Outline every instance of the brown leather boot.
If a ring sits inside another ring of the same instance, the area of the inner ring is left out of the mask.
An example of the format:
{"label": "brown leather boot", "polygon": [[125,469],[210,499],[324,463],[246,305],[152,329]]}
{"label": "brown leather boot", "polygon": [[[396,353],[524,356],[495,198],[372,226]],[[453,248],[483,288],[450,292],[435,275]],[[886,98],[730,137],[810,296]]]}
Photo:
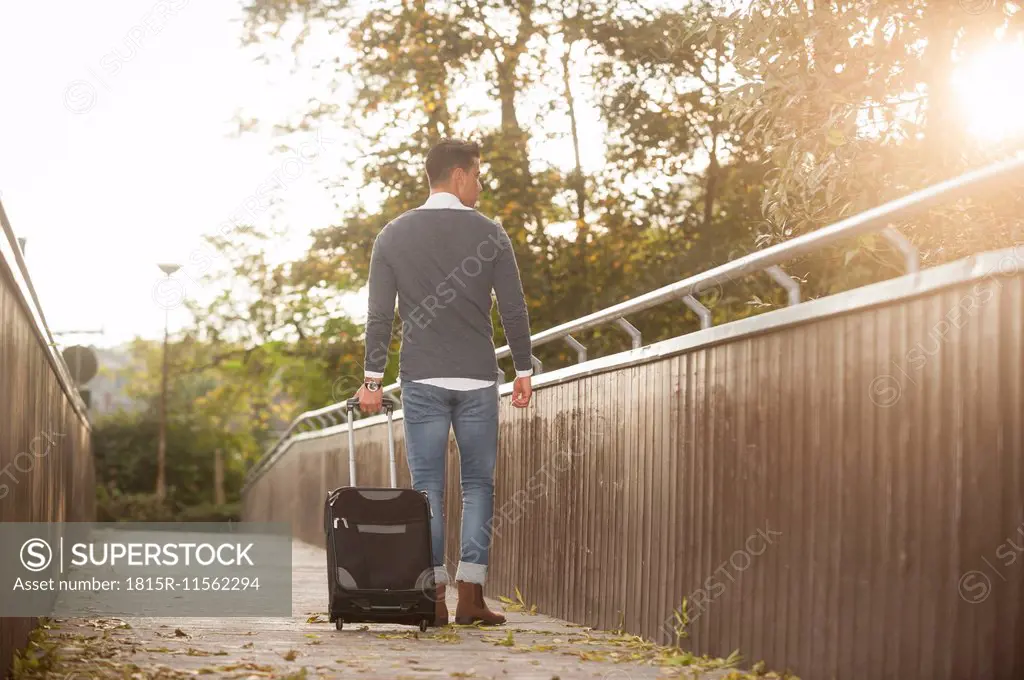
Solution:
{"label": "brown leather boot", "polygon": [[445,584],[437,584],[436,589],[435,614],[434,625],[439,627],[448,625],[449,621],[449,613],[446,602],[446,588]]}
{"label": "brown leather boot", "polygon": [[458,599],[455,617],[455,623],[462,625],[472,624],[479,621],[486,625],[499,625],[505,623],[506,619],[503,615],[488,610],[484,601],[482,585],[478,584],[457,581]]}

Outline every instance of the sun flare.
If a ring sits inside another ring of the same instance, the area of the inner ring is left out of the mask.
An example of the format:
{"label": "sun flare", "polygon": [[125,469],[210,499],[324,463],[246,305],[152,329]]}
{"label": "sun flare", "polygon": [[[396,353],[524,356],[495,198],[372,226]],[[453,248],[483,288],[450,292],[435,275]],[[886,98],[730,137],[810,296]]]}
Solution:
{"label": "sun flare", "polygon": [[996,142],[1024,135],[1024,43],[1005,43],[992,46],[970,56],[954,71],[953,82],[969,133],[984,141]]}

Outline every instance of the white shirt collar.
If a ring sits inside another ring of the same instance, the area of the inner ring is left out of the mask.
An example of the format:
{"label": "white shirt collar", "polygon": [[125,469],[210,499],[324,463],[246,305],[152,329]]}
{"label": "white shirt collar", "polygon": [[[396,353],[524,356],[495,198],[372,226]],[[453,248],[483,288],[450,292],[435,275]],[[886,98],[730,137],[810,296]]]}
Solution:
{"label": "white shirt collar", "polygon": [[421,209],[453,209],[474,210],[464,205],[463,205],[458,197],[453,194],[446,192],[438,192],[431,194],[427,201],[421,207]]}

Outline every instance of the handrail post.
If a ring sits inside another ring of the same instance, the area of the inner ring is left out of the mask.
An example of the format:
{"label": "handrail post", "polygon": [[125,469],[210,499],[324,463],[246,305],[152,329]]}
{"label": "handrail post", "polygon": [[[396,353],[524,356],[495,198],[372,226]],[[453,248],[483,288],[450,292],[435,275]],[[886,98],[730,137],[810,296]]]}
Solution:
{"label": "handrail post", "polygon": [[887,240],[903,254],[906,271],[906,273],[917,273],[919,270],[919,254],[918,250],[903,234],[889,224],[881,233]]}
{"label": "handrail post", "polygon": [[787,291],[788,301],[788,305],[792,306],[800,303],[800,289],[799,284],[795,281],[777,265],[773,265],[763,270],[773,278],[773,280]]}
{"label": "handrail post", "polygon": [[543,364],[536,356],[531,354],[531,363],[533,367],[535,374],[539,374],[543,372]]}
{"label": "handrail post", "polygon": [[578,363],[582,363],[587,361],[587,352],[586,347],[570,335],[566,335],[565,338],[566,342],[577,352]]}
{"label": "handrail post", "polygon": [[642,335],[640,331],[627,320],[623,317],[619,317],[616,321],[616,324],[620,326],[630,336],[633,350],[642,346]]}
{"label": "handrail post", "polygon": [[691,294],[682,297],[684,304],[693,311],[698,317],[700,321],[700,325],[701,329],[706,329],[712,327],[711,311]]}

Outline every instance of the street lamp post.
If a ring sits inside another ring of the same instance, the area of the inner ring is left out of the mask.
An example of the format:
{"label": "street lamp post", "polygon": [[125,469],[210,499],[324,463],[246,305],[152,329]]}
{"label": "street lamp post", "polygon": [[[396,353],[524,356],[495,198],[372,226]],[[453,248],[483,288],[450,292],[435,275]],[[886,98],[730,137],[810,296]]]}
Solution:
{"label": "street lamp post", "polygon": [[[166,479],[165,475],[166,459],[166,411],[168,368],[169,306],[165,306],[165,329],[163,345],[161,394],[160,399],[158,446],[157,455],[157,470],[156,493],[159,500],[163,501],[166,496]],[[176,264],[160,264],[159,267],[169,279],[181,266]]]}

